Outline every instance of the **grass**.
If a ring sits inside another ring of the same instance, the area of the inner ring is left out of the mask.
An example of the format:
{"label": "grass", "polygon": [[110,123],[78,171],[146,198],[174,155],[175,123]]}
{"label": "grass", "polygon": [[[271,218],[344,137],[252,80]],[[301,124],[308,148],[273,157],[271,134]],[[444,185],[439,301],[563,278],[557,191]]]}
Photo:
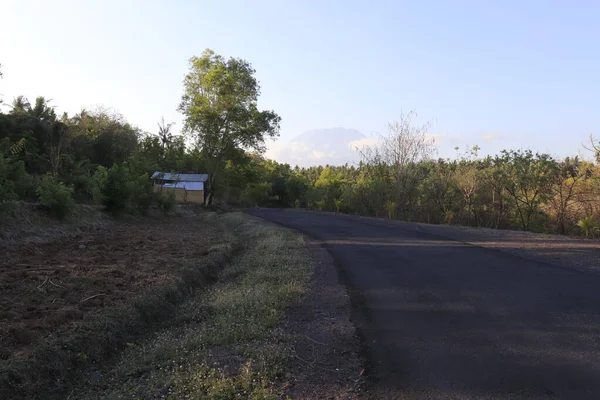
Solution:
{"label": "grass", "polygon": [[99,378],[90,374],[85,389],[73,398],[90,399],[100,398],[111,399],[161,398],[176,399],[279,399],[286,380],[286,365],[290,356],[291,339],[281,332],[277,327],[285,310],[292,305],[306,292],[311,272],[309,257],[302,238],[291,231],[271,225],[239,213],[231,213],[218,217],[229,230],[237,232],[242,248],[242,254],[220,272],[218,281],[206,291],[199,292],[179,308],[169,328],[140,343],[131,343],[114,369]]}

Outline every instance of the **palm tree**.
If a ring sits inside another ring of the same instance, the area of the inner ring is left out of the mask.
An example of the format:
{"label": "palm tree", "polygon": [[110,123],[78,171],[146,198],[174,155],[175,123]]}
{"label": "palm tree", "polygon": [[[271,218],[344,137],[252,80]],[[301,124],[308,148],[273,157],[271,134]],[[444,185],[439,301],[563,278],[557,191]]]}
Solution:
{"label": "palm tree", "polygon": [[158,135],[162,145],[163,149],[163,150],[168,147],[169,147],[171,143],[173,138],[173,134],[171,132],[171,128],[174,124],[175,123],[171,123],[165,124],[164,117],[162,117],[160,122],[158,124],[159,129],[158,131]]}
{"label": "palm tree", "polygon": [[20,95],[15,98],[14,98],[11,106],[12,110],[12,114],[25,114],[30,112],[31,110],[31,106],[28,100],[25,96],[21,95]]}
{"label": "palm tree", "polygon": [[36,98],[34,107],[30,110],[30,114],[37,119],[41,121],[50,122],[54,122],[56,119],[56,114],[53,107],[49,106],[51,100],[47,100],[42,96]]}

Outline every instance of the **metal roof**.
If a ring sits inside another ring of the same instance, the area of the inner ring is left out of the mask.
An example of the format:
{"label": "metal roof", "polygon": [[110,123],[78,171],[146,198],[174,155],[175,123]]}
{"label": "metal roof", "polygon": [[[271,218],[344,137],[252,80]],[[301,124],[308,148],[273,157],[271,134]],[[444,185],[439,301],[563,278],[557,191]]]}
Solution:
{"label": "metal roof", "polygon": [[171,183],[166,183],[162,185],[159,185],[165,188],[182,188],[187,191],[199,191],[204,190],[204,183],[202,182],[187,182],[179,181],[181,182]]}
{"label": "metal roof", "polygon": [[171,173],[156,171],[151,177],[151,179],[155,179],[170,180],[175,181],[177,180],[181,182],[204,182],[208,180],[208,174],[185,174]]}

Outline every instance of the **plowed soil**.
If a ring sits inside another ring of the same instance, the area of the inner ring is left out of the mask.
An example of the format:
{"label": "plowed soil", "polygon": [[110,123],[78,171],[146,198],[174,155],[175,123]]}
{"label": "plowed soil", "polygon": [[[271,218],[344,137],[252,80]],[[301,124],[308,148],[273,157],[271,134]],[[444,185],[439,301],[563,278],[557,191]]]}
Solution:
{"label": "plowed soil", "polygon": [[46,337],[59,334],[68,334],[69,329],[75,329],[79,321],[103,312],[107,308],[128,303],[141,293],[174,278],[174,266],[206,255],[213,244],[222,239],[217,224],[207,224],[205,219],[197,216],[183,217],[168,217],[142,218],[112,224],[102,231],[83,233],[38,244],[30,243],[0,243],[0,359],[17,359],[26,356],[31,348]]}

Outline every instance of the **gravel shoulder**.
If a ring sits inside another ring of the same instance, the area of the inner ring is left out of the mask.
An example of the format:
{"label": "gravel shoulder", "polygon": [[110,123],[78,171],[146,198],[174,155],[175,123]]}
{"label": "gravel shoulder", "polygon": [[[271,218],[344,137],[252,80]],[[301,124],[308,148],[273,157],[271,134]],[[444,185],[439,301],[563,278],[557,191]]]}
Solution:
{"label": "gravel shoulder", "polygon": [[347,400],[363,398],[366,388],[366,380],[363,374],[366,361],[360,351],[361,347],[354,325],[351,321],[351,307],[349,293],[339,279],[332,257],[318,241],[306,237],[307,245],[313,265],[313,273],[307,293],[299,305],[288,311],[282,330],[294,338],[289,376],[290,378],[286,395],[294,399],[343,399]]}

